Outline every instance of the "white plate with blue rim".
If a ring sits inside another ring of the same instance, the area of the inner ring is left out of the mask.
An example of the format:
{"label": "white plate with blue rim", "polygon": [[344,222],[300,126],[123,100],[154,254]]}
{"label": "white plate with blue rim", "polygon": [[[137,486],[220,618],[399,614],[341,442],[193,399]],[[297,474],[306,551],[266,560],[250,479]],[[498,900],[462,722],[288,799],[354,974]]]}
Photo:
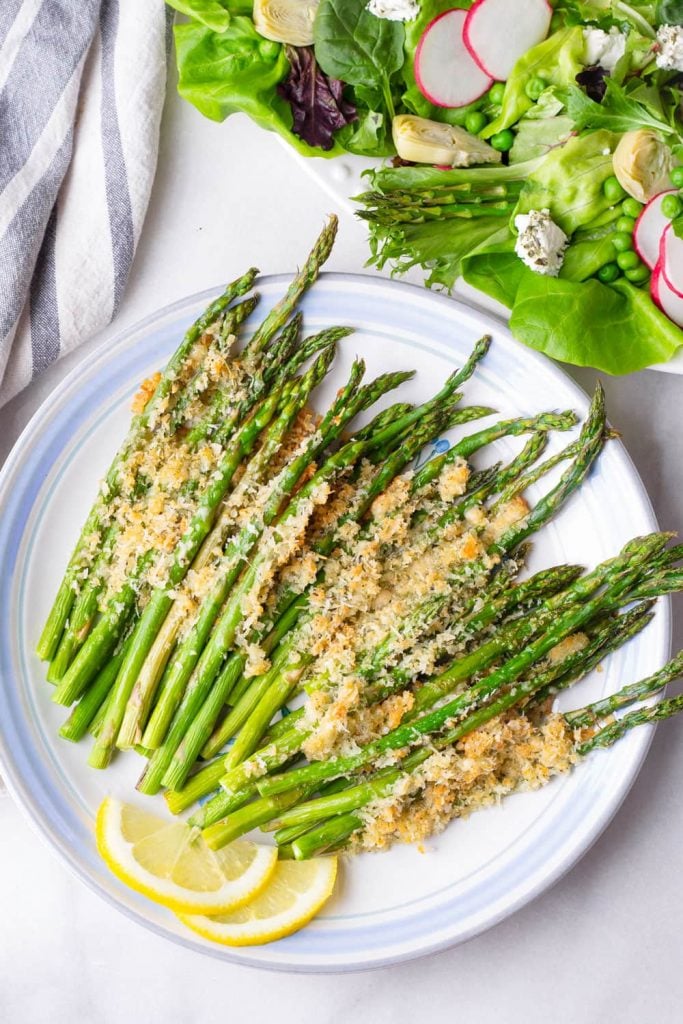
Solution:
{"label": "white plate with blue rim", "polygon": [[[635,730],[608,752],[600,752],[539,791],[517,794],[496,807],[455,822],[423,847],[401,846],[384,853],[343,858],[337,891],[320,916],[301,932],[269,945],[236,950],[211,944],[188,931],[168,911],[126,888],[110,873],[97,854],[93,827],[96,810],[104,795],[143,801],[165,813],[164,801],[136,796],[134,785],[143,763],[133,751],[120,755],[106,772],[87,768],[88,743],[70,744],[57,737],[66,710],[54,704],[34,647],[96,487],[125,432],[137,383],[163,364],[186,328],[218,290],[212,289],[157,312],[83,361],[48,399],[20,437],[0,477],[0,769],[8,787],[43,838],[87,885],[138,923],[186,947],[235,963],[281,970],[327,972],[366,969],[412,959],[456,944],[484,931],[545,891],[575,864],[608,824],[635,779],[651,741],[651,727]],[[584,392],[550,360],[515,343],[500,322],[464,305],[413,286],[372,277],[324,274],[302,302],[308,330],[344,322],[357,330],[343,343],[317,401],[324,404],[343,380],[355,354],[365,357],[369,374],[415,367],[417,376],[401,389],[407,400],[426,399],[467,355],[482,333],[493,335],[491,350],[464,391],[466,403],[490,405],[503,417],[571,407],[583,418],[589,405]],[[657,528],[647,494],[622,444],[611,440],[581,490],[534,541],[529,571],[567,561],[591,566],[616,552],[628,538]],[[665,600],[647,629],[564,697],[564,706],[578,706],[652,672],[666,661],[670,644],[670,612]],[[259,280],[260,316],[283,293],[288,277],[274,276]],[[481,455],[477,465],[512,457],[522,444],[506,438]],[[573,435],[553,435],[548,452],[559,450]],[[552,483],[551,479],[529,491],[532,502]],[[453,439],[445,435],[436,446],[441,450]]]}

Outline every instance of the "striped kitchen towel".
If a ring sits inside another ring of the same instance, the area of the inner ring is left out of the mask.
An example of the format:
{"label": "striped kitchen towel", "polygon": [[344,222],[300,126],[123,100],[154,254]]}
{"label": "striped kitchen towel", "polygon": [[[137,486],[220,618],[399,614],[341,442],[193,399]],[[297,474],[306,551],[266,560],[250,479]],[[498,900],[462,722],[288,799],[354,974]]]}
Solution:
{"label": "striped kitchen towel", "polygon": [[164,97],[170,21],[163,0],[0,0],[0,406],[25,386],[43,369],[111,321],[121,300],[145,214],[156,164],[160,120]]}

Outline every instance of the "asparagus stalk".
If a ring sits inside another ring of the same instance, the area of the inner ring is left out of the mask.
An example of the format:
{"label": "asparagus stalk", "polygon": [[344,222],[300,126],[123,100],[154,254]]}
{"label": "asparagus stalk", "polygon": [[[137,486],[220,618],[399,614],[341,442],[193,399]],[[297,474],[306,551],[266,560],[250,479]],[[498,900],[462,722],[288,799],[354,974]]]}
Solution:
{"label": "asparagus stalk", "polygon": [[[391,481],[420,450],[428,440],[442,429],[440,413],[436,410],[426,416],[399,448],[387,458],[351,512],[341,517],[334,530],[317,546],[321,554],[329,553],[337,542],[336,538],[341,527],[352,518],[356,521],[361,518],[377,495],[383,492]],[[294,650],[291,657],[278,674],[270,673],[270,681],[276,688],[277,697],[268,697],[269,703],[274,701],[274,706],[266,723],[260,724],[265,708],[260,711],[258,717],[249,729],[249,739],[244,739],[236,751],[241,752],[250,747],[254,749],[258,742],[261,733],[274,713],[286,700],[291,688],[301,677],[313,658],[297,649],[296,637],[293,643]],[[229,717],[216,732],[203,751],[203,756],[209,758],[221,749],[236,729],[236,719]],[[179,784],[177,775],[173,784]],[[283,682],[285,676],[290,682]]]}
{"label": "asparagus stalk", "polygon": [[[126,747],[140,741],[143,729],[146,724],[151,704],[161,675],[182,622],[181,613],[174,614],[172,610],[157,633],[155,639],[141,666],[127,702],[117,741],[117,746]],[[334,357],[334,336],[304,378],[292,386],[277,418],[268,425],[259,450],[247,464],[245,473],[248,483],[253,484],[263,479],[282,444],[287,433],[298,414],[308,401],[310,394],[323,377]],[[192,564],[196,568],[202,565],[205,557],[211,557],[216,541],[207,548],[202,548]]]}
{"label": "asparagus stalk", "polygon": [[110,561],[117,533],[116,527],[111,526],[106,532],[102,542],[102,550],[96,561],[84,586],[76,599],[62,636],[59,646],[47,672],[47,681],[57,683],[62,679],[75,655],[82,645],[98,612],[98,601],[103,588],[103,570]]}
{"label": "asparagus stalk", "polygon": [[627,685],[614,694],[601,699],[575,711],[566,713],[565,718],[568,724],[574,728],[582,728],[593,725],[597,722],[638,701],[659,692],[683,673],[683,652],[679,652],[677,656],[661,669],[643,680]]}
{"label": "asparagus stalk", "polygon": [[[160,747],[189,678],[198,663],[222,605],[264,530],[273,523],[309,465],[341,434],[345,425],[359,410],[389,387],[401,382],[406,375],[391,375],[359,390],[357,385],[365,367],[361,361],[355,361],[349,380],[301,454],[295,456],[274,481],[259,523],[252,522],[246,526],[228,548],[225,560],[226,570],[219,583],[203,604],[197,620],[171,661],[162,685],[162,690],[143,737],[143,743],[152,748]],[[204,659],[205,676],[215,673],[234,636],[234,629],[227,642],[222,635],[219,624],[211,639],[210,653]],[[343,460],[331,461],[329,469],[334,473],[341,470],[350,453],[346,452]],[[222,620],[223,631],[229,634],[233,625],[236,630],[238,620],[226,622],[225,613]],[[347,465],[351,464],[362,453],[359,448]],[[312,493],[309,485],[306,495]]]}
{"label": "asparagus stalk", "polygon": [[[166,739],[138,785],[143,792],[153,792],[157,790],[180,740],[203,702],[214,679],[221,661],[233,643],[237,628],[243,616],[243,599],[251,588],[267,555],[261,553],[253,560],[238,588],[234,591],[222,612],[209,641],[200,657],[184,703],[179,709]],[[405,379],[406,374],[389,374],[381,378],[357,392],[352,400],[345,399],[337,411],[337,402],[319,428],[316,451],[325,448],[331,436],[338,436],[346,422],[391,387]],[[354,464],[373,441],[350,442],[332,456],[299,493],[282,515],[281,522],[296,514],[302,503],[321,483]],[[265,526],[274,518],[282,502],[282,490],[278,487],[275,494],[276,501],[268,504],[261,520]],[[305,454],[294,461],[297,466],[296,480],[300,476],[299,465],[305,469]],[[149,730],[159,709],[158,703],[147,730]]]}
{"label": "asparagus stalk", "polygon": [[102,706],[111,691],[125,656],[126,647],[125,643],[121,650],[111,658],[107,665],[102,669],[92,684],[82,696],[67,719],[60,728],[59,735],[63,738],[76,743],[85,736],[95,716]]}
{"label": "asparagus stalk", "polygon": [[431,755],[433,749],[445,749],[494,718],[524,701],[525,697],[551,685],[557,680],[569,678],[573,681],[589,672],[597,660],[618,647],[638,629],[642,627],[642,616],[630,616],[628,625],[614,624],[594,637],[587,647],[571,654],[561,661],[531,675],[515,687],[484,707],[476,708],[451,730],[436,739],[433,747],[419,749],[404,759],[398,767],[377,772],[366,781],[361,782],[338,793],[300,804],[281,814],[271,828],[310,826],[321,819],[358,810],[364,806],[391,793],[395,784],[402,775],[415,769]]}
{"label": "asparagus stalk", "polygon": [[337,216],[331,215],[316,242],[303,267],[290,284],[284,297],[276,303],[252,337],[245,349],[244,357],[247,362],[254,363],[280,328],[287,322],[303,292],[316,280],[322,266],[329,256],[336,236],[338,221]]}
{"label": "asparagus stalk", "polygon": [[627,714],[620,719],[602,729],[591,738],[577,746],[577,753],[581,756],[585,756],[595,749],[606,748],[612,745],[629,731],[638,726],[646,724],[652,724],[666,719],[683,711],[683,693],[678,696],[665,700],[652,707],[641,708]]}
{"label": "asparagus stalk", "polygon": [[67,619],[75,598],[75,588],[78,576],[87,560],[84,551],[88,537],[102,529],[107,519],[107,510],[114,494],[118,492],[121,469],[130,455],[143,440],[154,413],[168,397],[192,350],[202,336],[234,299],[251,288],[258,271],[254,268],[227,286],[222,295],[212,303],[187,332],[178,348],[164,370],[153,394],[142,411],[134,417],[127,436],[107,472],[97,498],[84,524],[37,646],[37,653],[42,660],[50,660],[54,657]]}
{"label": "asparagus stalk", "polygon": [[[410,719],[396,729],[363,747],[357,754],[317,763],[257,782],[259,791],[264,796],[276,795],[302,785],[319,784],[327,780],[348,775],[389,751],[414,746],[425,736],[440,732],[450,719],[465,714],[473,702],[492,697],[502,688],[510,685],[561,641],[603,610],[609,599],[622,595],[636,580],[643,562],[662,549],[665,536],[656,534],[628,544],[620,556],[605,563],[594,572],[603,574],[606,591],[590,599],[584,600],[586,580],[590,586],[595,581],[585,577],[567,589],[582,603],[572,604],[568,611],[557,614],[551,627],[497,669],[486,675],[466,692],[431,711]],[[464,659],[465,667],[457,663],[419,691],[416,700],[417,713],[427,709],[450,691],[455,683],[464,682],[476,672],[478,659],[471,655]]]}

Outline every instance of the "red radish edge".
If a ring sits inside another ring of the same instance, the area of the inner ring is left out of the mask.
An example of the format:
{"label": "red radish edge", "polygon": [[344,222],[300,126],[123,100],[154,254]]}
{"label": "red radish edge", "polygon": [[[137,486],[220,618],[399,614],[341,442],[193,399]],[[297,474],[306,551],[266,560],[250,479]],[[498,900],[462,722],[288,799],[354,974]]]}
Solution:
{"label": "red radish edge", "polygon": [[648,219],[660,212],[654,210],[654,204],[660,204],[663,197],[669,194],[677,194],[677,189],[668,189],[658,194],[648,201],[637,218],[633,232],[634,246],[636,252],[649,269],[653,270],[659,259],[659,252],[661,241],[661,236],[668,225],[668,221],[663,225],[657,246],[657,250],[653,259],[647,252],[643,232]]}
{"label": "red radish edge", "polygon": [[[679,239],[673,232],[672,224],[669,224],[665,229],[661,237],[658,264],[661,268],[661,275],[668,288],[679,298],[683,299],[683,293],[678,286],[674,284],[667,269],[667,256],[669,245],[669,239],[674,238],[678,246],[683,250],[683,239]],[[681,275],[681,282],[683,286],[683,272]]]}
{"label": "red radish edge", "polygon": [[[491,72],[486,66],[482,59],[478,54],[470,37],[470,29],[472,22],[472,18],[475,13],[487,0],[475,0],[471,8],[467,11],[467,15],[463,29],[463,42],[469,54],[481,70],[495,81],[504,81],[505,79]],[[551,17],[554,12],[552,5],[546,0],[543,1],[549,12]],[[524,54],[519,54],[518,59]]]}
{"label": "red radish edge", "polygon": [[436,24],[446,17],[450,17],[454,14],[462,15],[461,36],[464,48],[469,52],[463,33],[465,23],[468,12],[460,8],[451,8],[432,19],[425,28],[421,36],[416,49],[413,66],[416,82],[420,91],[427,100],[435,106],[446,109],[456,109],[474,102],[482,97],[490,88],[493,83],[491,76],[483,69],[478,61],[470,54],[476,71],[486,76],[488,80],[486,84],[482,84],[482,90],[456,106],[444,102],[438,99],[424,83],[420,68],[424,44],[427,37]]}
{"label": "red radish edge", "polygon": [[661,260],[656,264],[650,284],[650,293],[654,303],[664,315],[677,326],[683,328],[683,297],[670,288],[664,275]]}

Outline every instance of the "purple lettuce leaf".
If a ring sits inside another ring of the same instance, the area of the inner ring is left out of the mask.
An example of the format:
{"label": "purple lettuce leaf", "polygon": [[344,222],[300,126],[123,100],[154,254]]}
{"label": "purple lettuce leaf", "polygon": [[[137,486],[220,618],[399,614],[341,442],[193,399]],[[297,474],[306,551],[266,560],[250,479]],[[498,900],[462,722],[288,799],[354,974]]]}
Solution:
{"label": "purple lettuce leaf", "polygon": [[344,83],[337,79],[327,77],[316,62],[313,47],[287,47],[286,52],[290,65],[290,71],[286,79],[277,86],[277,91],[291,106],[293,118],[292,132],[310,145],[327,151],[334,146],[334,132],[357,119],[356,107],[343,98]]}

